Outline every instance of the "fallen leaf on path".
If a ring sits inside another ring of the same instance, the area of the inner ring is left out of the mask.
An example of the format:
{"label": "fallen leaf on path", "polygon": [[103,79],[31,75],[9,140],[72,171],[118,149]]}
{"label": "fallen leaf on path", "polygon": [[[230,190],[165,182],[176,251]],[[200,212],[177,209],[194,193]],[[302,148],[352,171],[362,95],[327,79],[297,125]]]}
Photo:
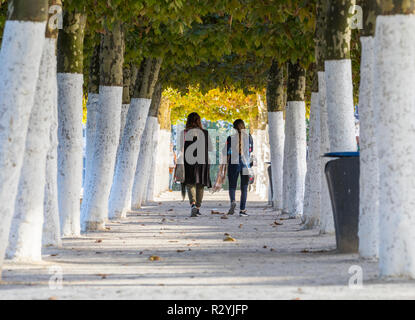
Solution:
{"label": "fallen leaf on path", "polygon": [[150,256],[149,259],[151,261],[159,261],[162,259],[158,256]]}
{"label": "fallen leaf on path", "polygon": [[228,242],[233,242],[237,241],[233,238],[229,236],[225,237],[223,241]]}
{"label": "fallen leaf on path", "polygon": [[220,218],[223,219],[230,219],[225,215],[224,215]]}
{"label": "fallen leaf on path", "polygon": [[226,236],[230,236],[230,234],[228,233],[223,234]]}
{"label": "fallen leaf on path", "polygon": [[105,227],[106,230],[110,231],[112,229],[109,227]]}
{"label": "fallen leaf on path", "polygon": [[276,221],[273,223],[278,226],[280,225],[284,225],[283,224]]}
{"label": "fallen leaf on path", "polygon": [[57,254],[51,254],[50,256],[54,257],[59,255]]}
{"label": "fallen leaf on path", "polygon": [[265,249],[268,247],[265,245],[262,247]]}
{"label": "fallen leaf on path", "polygon": [[300,252],[304,253],[309,253],[309,250],[305,249]]}
{"label": "fallen leaf on path", "polygon": [[102,243],[102,239],[98,239],[94,242],[98,243]]}
{"label": "fallen leaf on path", "polygon": [[96,275],[102,278],[100,279],[106,279],[108,275],[106,274],[98,274]]}
{"label": "fallen leaf on path", "polygon": [[186,251],[184,250],[177,250],[178,253],[182,253]]}
{"label": "fallen leaf on path", "polygon": [[218,214],[216,215],[222,214],[218,211],[213,210],[212,209],[211,214]]}
{"label": "fallen leaf on path", "polygon": [[160,221],[162,222],[166,222],[167,220],[168,219],[164,218]]}
{"label": "fallen leaf on path", "polygon": [[174,211],[174,209],[169,209],[168,212],[170,212]]}
{"label": "fallen leaf on path", "polygon": [[243,224],[241,224],[240,223],[239,228],[242,228],[243,226]]}
{"label": "fallen leaf on path", "polygon": [[168,242],[175,243],[179,242],[175,240],[170,240]]}

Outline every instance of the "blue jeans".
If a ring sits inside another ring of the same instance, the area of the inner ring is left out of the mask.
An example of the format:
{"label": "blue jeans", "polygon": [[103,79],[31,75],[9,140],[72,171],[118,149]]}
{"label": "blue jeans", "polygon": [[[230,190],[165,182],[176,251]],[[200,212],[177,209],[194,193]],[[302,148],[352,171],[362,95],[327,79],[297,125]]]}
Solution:
{"label": "blue jeans", "polygon": [[174,175],[173,173],[169,173],[169,190],[172,190],[173,189]]}
{"label": "blue jeans", "polygon": [[244,175],[244,168],[248,168],[240,160],[240,164],[229,164],[228,167],[229,190],[229,194],[231,202],[235,202],[237,185],[239,176],[241,176],[241,189],[240,210],[243,211],[246,209],[246,205],[248,192],[249,180],[249,174]]}

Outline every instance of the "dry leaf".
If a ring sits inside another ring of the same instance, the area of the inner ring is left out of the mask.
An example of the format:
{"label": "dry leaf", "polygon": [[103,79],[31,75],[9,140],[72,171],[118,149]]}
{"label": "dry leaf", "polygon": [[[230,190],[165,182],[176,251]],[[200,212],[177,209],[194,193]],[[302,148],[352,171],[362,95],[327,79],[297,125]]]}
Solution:
{"label": "dry leaf", "polygon": [[228,242],[233,242],[237,241],[233,238],[229,236],[225,237],[223,241]]}
{"label": "dry leaf", "polygon": [[102,278],[100,279],[106,279],[108,275],[106,274],[98,274],[96,275]]}
{"label": "dry leaf", "polygon": [[177,250],[178,254],[179,253],[185,252],[185,250]]}
{"label": "dry leaf", "polygon": [[218,211],[213,210],[212,209],[211,214],[222,214]]}
{"label": "dry leaf", "polygon": [[278,226],[280,225],[284,225],[283,224],[276,221],[273,223]]}
{"label": "dry leaf", "polygon": [[159,261],[162,259],[158,256],[150,256],[149,259],[151,261]]}
{"label": "dry leaf", "polygon": [[99,239],[94,242],[98,243],[102,243],[102,239]]}
{"label": "dry leaf", "polygon": [[240,223],[239,228],[242,228],[243,224],[241,224]]}

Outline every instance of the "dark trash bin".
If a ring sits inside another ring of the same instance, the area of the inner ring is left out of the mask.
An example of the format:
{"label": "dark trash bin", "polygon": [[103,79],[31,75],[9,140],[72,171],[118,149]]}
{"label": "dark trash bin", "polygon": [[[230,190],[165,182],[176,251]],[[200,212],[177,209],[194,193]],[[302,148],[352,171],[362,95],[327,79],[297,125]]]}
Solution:
{"label": "dark trash bin", "polygon": [[338,158],[328,162],[325,167],[325,171],[333,209],[337,248],[338,253],[358,253],[358,243],[359,199],[359,182],[360,172],[359,153],[353,152],[344,152],[342,153],[331,153],[323,155],[326,157]]}

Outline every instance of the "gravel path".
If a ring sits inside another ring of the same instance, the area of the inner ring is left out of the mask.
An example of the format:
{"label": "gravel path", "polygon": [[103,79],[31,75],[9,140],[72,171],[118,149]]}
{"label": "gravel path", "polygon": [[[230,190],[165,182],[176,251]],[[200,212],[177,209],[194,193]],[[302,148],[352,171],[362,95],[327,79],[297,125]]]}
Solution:
{"label": "gravel path", "polygon": [[[251,194],[248,208],[251,216],[242,218],[238,216],[225,217],[220,214],[211,214],[212,210],[223,213],[227,211],[227,193],[207,194],[202,217],[190,219],[188,204],[180,202],[180,193],[166,193],[152,205],[131,213],[122,221],[110,221],[107,232],[91,233],[75,239],[64,239],[62,249],[45,248],[43,263],[25,265],[7,261],[3,273],[3,281],[0,285],[0,299],[340,299],[415,298],[415,282],[403,279],[385,280],[378,279],[377,262],[360,260],[357,255],[340,255],[335,253],[335,236],[320,235],[314,230],[303,230],[299,220],[287,220],[283,217],[277,217],[271,208]],[[363,272],[363,288],[349,287],[350,266],[359,266]],[[55,288],[49,285],[51,277],[59,278],[60,271],[63,278],[62,287]],[[234,241],[223,241],[229,236]]]}

